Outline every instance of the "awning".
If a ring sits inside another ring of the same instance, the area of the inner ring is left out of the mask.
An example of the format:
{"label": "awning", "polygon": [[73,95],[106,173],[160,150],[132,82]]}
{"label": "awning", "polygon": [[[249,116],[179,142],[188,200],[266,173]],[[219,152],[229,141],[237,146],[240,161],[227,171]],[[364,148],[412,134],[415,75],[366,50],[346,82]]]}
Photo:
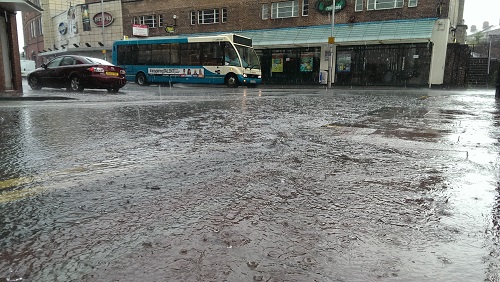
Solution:
{"label": "awning", "polygon": [[[429,42],[432,35],[434,25],[437,19],[433,18],[417,19],[406,20],[384,21],[334,25],[334,31],[335,43],[338,45],[381,44],[402,43],[410,43]],[[326,44],[331,34],[331,25],[316,26],[289,28],[257,30],[233,31],[240,35],[252,38],[253,46],[257,48],[272,48],[290,46],[309,46],[312,44]]]}
{"label": "awning", "polygon": [[27,0],[1,0],[0,3],[0,8],[1,8],[8,11],[13,11],[32,12],[39,12],[43,11],[40,7]]}

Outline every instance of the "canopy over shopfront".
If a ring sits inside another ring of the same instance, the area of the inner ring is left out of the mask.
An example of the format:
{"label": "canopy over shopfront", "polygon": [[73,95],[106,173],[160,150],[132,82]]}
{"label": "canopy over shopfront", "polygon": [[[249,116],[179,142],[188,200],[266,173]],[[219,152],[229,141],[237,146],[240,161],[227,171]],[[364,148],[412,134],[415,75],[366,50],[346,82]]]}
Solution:
{"label": "canopy over shopfront", "polygon": [[[334,30],[335,44],[340,45],[385,44],[410,43],[421,43],[430,41],[434,25],[437,19],[433,18],[424,19],[402,20],[373,22],[346,24],[338,24],[334,26]],[[254,47],[258,49],[265,48],[271,48],[294,47],[300,46],[305,47],[312,44],[326,43],[331,34],[331,25],[324,25],[320,26],[315,26],[277,29],[255,30],[239,31],[235,33],[252,38]]]}

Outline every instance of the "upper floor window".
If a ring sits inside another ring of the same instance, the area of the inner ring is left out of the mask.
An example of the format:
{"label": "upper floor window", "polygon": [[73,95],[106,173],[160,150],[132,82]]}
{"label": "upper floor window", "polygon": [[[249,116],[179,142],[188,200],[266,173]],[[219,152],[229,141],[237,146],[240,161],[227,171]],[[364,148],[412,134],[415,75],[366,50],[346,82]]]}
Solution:
{"label": "upper floor window", "polygon": [[309,0],[302,0],[302,16],[308,16],[309,6]]}
{"label": "upper floor window", "polygon": [[163,15],[143,15],[145,16],[141,16],[135,17],[133,19],[133,23],[136,24],[146,25],[150,28],[154,28],[163,26],[164,22],[163,19]]}
{"label": "upper floor window", "polygon": [[190,19],[191,25],[196,25],[196,11],[191,11]]}
{"label": "upper floor window", "polygon": [[265,20],[269,18],[269,4],[262,4],[262,20]]}
{"label": "upper floor window", "polygon": [[293,0],[295,1],[278,2],[272,3],[271,16],[272,19],[282,18],[297,17],[298,15],[298,0]]}
{"label": "upper floor window", "polygon": [[416,7],[418,3],[418,0],[408,0],[408,7]]}
{"label": "upper floor window", "polygon": [[41,16],[38,17],[34,19],[29,22],[29,29],[30,29],[28,34],[30,35],[30,38],[34,38],[43,34]]}
{"label": "upper floor window", "polygon": [[367,5],[367,9],[370,10],[378,10],[387,9],[402,8],[404,0],[368,0]]}
{"label": "upper floor window", "polygon": [[363,9],[363,0],[356,0],[355,3],[355,11],[362,11]]}
{"label": "upper floor window", "polygon": [[223,8],[219,9],[212,9],[193,11],[190,12],[190,21],[191,25],[202,24],[211,24],[220,23],[218,22],[226,23],[227,21],[228,13],[227,8]]}
{"label": "upper floor window", "polygon": [[210,24],[219,23],[219,10],[217,9],[212,9],[208,10],[202,10],[198,11],[198,24]]}
{"label": "upper floor window", "polygon": [[222,23],[226,23],[227,21],[227,8],[222,8],[221,11],[221,21]]}

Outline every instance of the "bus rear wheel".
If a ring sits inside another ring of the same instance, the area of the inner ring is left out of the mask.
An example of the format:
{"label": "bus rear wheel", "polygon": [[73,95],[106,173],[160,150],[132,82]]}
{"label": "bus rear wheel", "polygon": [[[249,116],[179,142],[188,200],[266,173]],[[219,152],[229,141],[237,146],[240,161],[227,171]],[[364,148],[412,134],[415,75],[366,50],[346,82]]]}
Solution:
{"label": "bus rear wheel", "polygon": [[147,86],[148,84],[147,79],[144,73],[138,73],[136,76],[136,84],[140,85],[141,86]]}
{"label": "bus rear wheel", "polygon": [[226,79],[226,85],[230,88],[237,88],[239,86],[239,82],[237,76],[234,74],[229,74]]}

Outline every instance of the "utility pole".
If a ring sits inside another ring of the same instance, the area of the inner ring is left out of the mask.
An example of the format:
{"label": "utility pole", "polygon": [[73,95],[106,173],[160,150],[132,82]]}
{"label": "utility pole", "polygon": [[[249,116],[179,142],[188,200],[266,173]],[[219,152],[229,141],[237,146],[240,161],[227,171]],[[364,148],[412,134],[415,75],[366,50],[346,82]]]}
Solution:
{"label": "utility pole", "polygon": [[102,38],[103,48],[102,52],[104,56],[104,60],[107,60],[106,50],[105,43],[105,37],[104,28],[105,26],[104,21],[105,23],[104,15],[103,0],[101,0],[101,15],[102,33]]}
{"label": "utility pole", "polygon": [[332,0],[332,4],[331,23],[331,37],[328,38],[328,43],[330,47],[330,57],[328,63],[328,69],[327,84],[327,88],[331,88],[332,86],[332,81],[334,78],[334,61],[333,63],[334,57],[334,45],[335,41],[334,34],[334,20],[336,1]]}

